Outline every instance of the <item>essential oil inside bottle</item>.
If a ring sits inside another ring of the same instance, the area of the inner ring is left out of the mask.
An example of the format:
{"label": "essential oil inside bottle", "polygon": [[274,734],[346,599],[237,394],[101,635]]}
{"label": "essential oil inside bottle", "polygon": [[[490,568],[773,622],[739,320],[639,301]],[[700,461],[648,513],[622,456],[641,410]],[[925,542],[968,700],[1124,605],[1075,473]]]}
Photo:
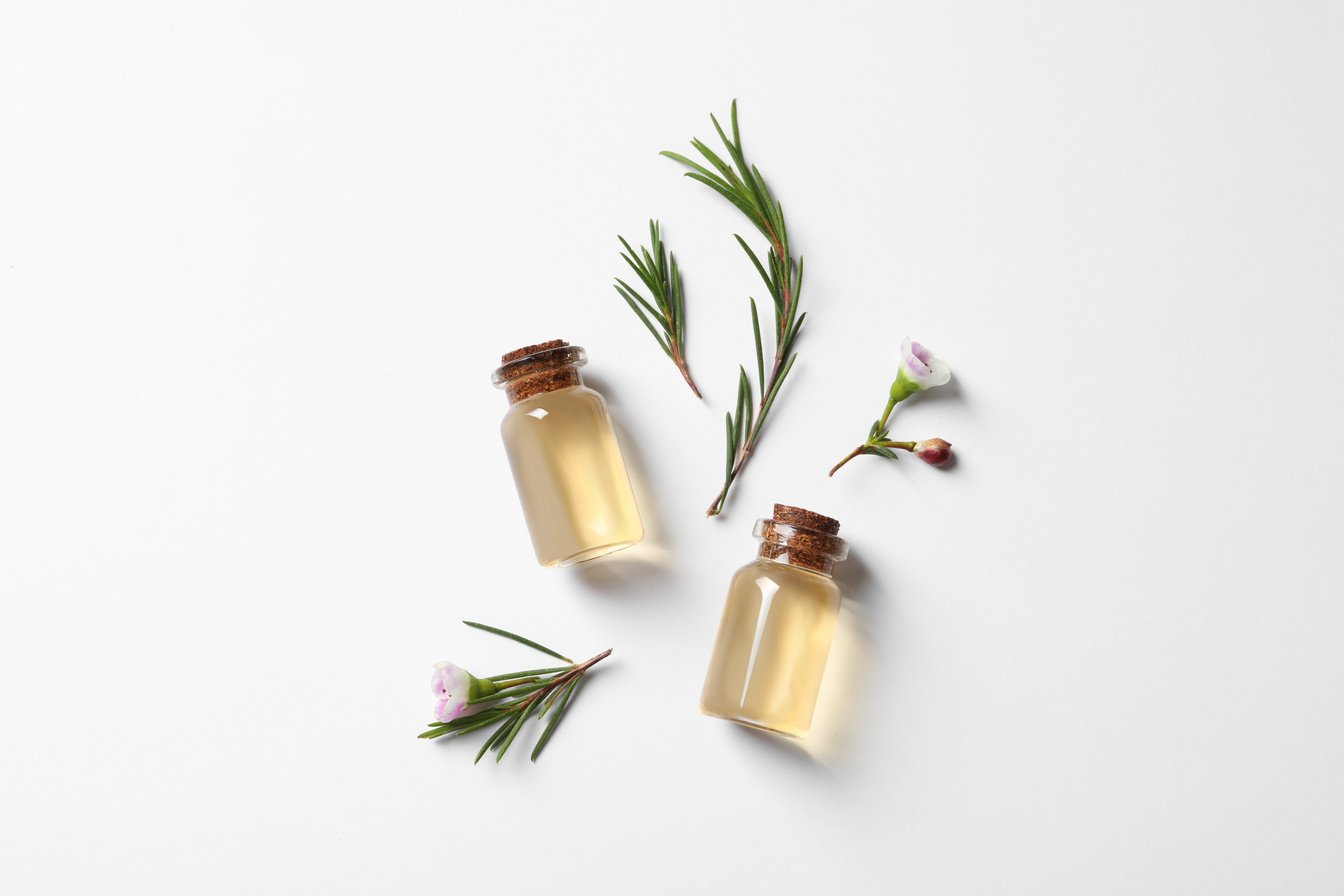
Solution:
{"label": "essential oil inside bottle", "polygon": [[583,385],[579,369],[587,360],[584,350],[558,339],[516,350],[504,355],[492,381],[505,390],[511,404],[501,424],[501,432],[538,562],[545,566],[567,566],[626,548],[642,540],[644,533],[629,478],[604,398],[599,393]]}
{"label": "essential oil inside bottle", "polygon": [[847,543],[838,537],[839,521],[789,505],[776,504],[773,518],[758,520],[754,533],[763,540],[758,559],[739,569],[732,579],[702,695],[701,708],[704,713],[756,728],[796,737],[805,736],[810,727],[840,608],[840,592],[830,575],[834,563],[847,555]]}

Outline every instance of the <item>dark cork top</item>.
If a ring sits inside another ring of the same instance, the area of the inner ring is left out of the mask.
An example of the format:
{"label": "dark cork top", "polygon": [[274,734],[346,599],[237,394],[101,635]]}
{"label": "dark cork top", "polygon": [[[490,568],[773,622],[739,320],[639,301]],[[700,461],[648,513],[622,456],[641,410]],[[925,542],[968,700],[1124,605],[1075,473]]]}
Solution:
{"label": "dark cork top", "polygon": [[578,368],[587,362],[584,350],[563,340],[556,339],[522,347],[506,353],[501,358],[501,367],[494,372],[491,380],[506,391],[510,404],[541,394],[582,384]]}
{"label": "dark cork top", "polygon": [[561,348],[570,345],[565,340],[556,339],[527,346],[505,353],[501,358],[501,364],[506,364],[548,349]]}
{"label": "dark cork top", "polygon": [[829,574],[835,561],[842,559],[847,555],[847,543],[837,535],[841,524],[835,519],[791,505],[775,504],[772,519],[758,521],[756,532],[762,539],[759,556],[769,559],[782,559],[793,565]]}
{"label": "dark cork top", "polygon": [[773,517],[775,522],[813,530],[817,532],[829,535],[837,535],[840,528],[839,521],[805,509],[793,506],[775,503]]}

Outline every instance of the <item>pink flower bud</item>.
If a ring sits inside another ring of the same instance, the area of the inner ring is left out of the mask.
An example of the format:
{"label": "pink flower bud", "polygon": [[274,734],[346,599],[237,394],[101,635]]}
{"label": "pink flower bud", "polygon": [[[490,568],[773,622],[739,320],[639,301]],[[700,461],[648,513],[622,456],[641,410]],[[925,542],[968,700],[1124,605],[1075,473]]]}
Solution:
{"label": "pink flower bud", "polygon": [[940,438],[934,438],[917,442],[913,447],[913,451],[922,461],[935,466],[945,465],[951,458],[951,444]]}

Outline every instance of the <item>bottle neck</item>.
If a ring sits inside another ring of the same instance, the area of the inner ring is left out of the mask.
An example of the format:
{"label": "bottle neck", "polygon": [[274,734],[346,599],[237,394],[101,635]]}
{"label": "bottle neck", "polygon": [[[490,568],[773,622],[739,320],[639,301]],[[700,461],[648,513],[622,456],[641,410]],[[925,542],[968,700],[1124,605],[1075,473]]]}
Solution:
{"label": "bottle neck", "polygon": [[786,545],[775,545],[767,542],[761,545],[758,556],[763,559],[801,569],[830,578],[834,567],[835,560],[828,555],[796,549],[792,550]]}
{"label": "bottle neck", "polygon": [[510,405],[543,394],[582,385],[582,377],[580,371],[573,367],[564,367],[517,378],[506,383],[503,387]]}

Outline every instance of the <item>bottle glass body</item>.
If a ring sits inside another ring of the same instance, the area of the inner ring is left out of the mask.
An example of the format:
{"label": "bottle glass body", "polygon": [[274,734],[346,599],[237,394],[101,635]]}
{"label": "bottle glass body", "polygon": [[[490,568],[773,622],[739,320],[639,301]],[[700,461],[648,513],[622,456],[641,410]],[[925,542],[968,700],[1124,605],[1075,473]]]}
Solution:
{"label": "bottle glass body", "polygon": [[502,436],[538,562],[545,566],[568,566],[637,544],[644,535],[631,484],[603,396],[579,384],[535,394],[511,404],[501,425]]}
{"label": "bottle glass body", "polygon": [[795,737],[805,736],[810,727],[840,608],[840,591],[829,576],[775,560],[759,559],[739,569],[732,579],[702,695],[701,709],[706,714]]}

